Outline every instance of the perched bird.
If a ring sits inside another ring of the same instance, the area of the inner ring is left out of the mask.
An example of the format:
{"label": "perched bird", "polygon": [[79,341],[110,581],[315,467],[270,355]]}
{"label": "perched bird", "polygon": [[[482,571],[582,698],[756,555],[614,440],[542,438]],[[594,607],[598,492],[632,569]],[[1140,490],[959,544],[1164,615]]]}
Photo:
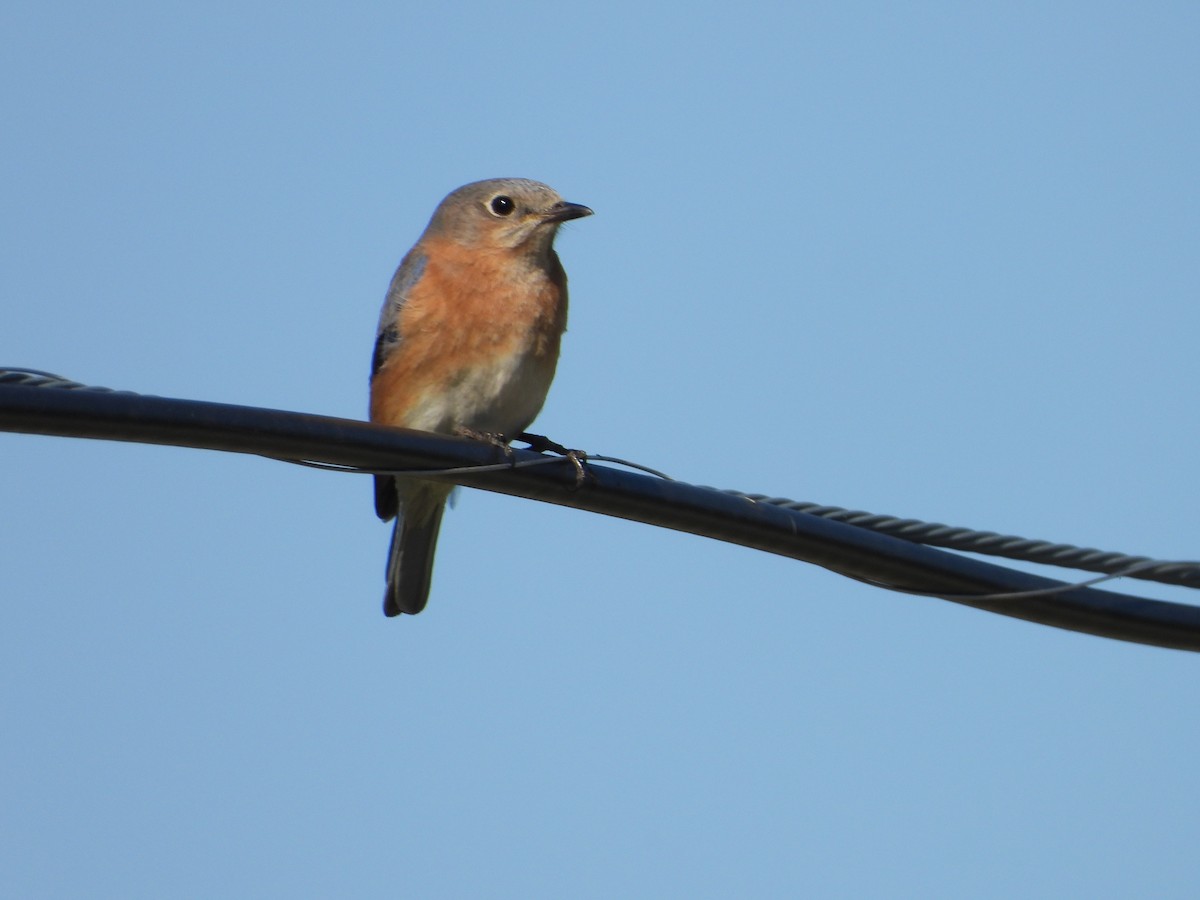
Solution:
{"label": "perched bird", "polygon": [[[475,182],[454,190],[437,207],[424,233],[402,261],[391,282],[380,317],[371,374],[370,419],[376,423],[433,432],[488,438],[506,443],[529,426],[542,407],[554,375],[567,316],[566,275],[552,245],[560,223],[593,214],[587,206],[566,202],[549,186],[532,180],[507,178]],[[407,477],[375,476],[375,511],[384,521],[397,517],[388,562],[384,613],[389,616],[420,613],[427,603],[438,532],[451,485]]]}

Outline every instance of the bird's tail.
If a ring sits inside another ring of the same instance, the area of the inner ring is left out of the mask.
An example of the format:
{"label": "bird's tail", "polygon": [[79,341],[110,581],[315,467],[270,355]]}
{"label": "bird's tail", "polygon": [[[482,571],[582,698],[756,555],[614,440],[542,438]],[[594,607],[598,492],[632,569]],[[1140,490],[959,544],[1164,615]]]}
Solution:
{"label": "bird's tail", "polygon": [[387,566],[387,587],[383,607],[385,615],[390,617],[405,613],[414,615],[421,612],[426,605],[430,589],[435,552],[441,522],[451,487],[427,483],[409,483],[399,487],[400,507],[395,526]]}

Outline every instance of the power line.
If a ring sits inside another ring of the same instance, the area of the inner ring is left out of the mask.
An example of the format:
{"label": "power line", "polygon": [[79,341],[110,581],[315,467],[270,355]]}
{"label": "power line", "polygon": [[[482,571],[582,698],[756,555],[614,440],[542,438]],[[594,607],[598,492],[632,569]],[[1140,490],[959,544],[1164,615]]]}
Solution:
{"label": "power line", "polygon": [[[854,525],[916,543],[1018,560],[1195,588],[1200,588],[1200,563],[1158,560],[1121,553],[917,520],[728,489],[707,488],[747,499]],[[109,388],[85,385],[42,370],[0,368],[0,383],[60,389],[111,392]],[[489,471],[559,462],[555,458],[538,457],[521,462],[438,470],[438,474],[447,475]],[[590,460],[612,462],[672,480],[668,475],[646,466],[611,456],[591,455]],[[286,460],[316,467],[361,472],[365,470],[297,460]],[[567,449],[540,438],[562,454]]]}
{"label": "power line", "polygon": [[[836,519],[870,516],[843,510],[826,519],[796,508],[796,503],[721,491],[588,463],[586,483],[578,485],[571,461],[515,449],[509,458],[498,458],[496,448],[481,442],[377,426],[357,420],[95,389],[35,370],[0,369],[0,430],[223,450],[363,471],[405,471],[428,475],[453,468],[457,474],[440,476],[467,486],[563,505],[705,536],[806,561],[878,586],[942,598],[992,612],[1116,639],[1200,652],[1200,608],[1071,585],[938,550]],[[1111,553],[1105,564],[1119,572],[1145,574],[1158,567],[1176,582],[1195,586],[1196,564],[1161,562]],[[942,526],[919,523],[933,530],[924,536],[948,541]],[[1014,550],[1006,537],[994,536],[1006,556]],[[894,520],[898,534],[916,520]],[[1101,552],[1071,547],[1085,556]]]}

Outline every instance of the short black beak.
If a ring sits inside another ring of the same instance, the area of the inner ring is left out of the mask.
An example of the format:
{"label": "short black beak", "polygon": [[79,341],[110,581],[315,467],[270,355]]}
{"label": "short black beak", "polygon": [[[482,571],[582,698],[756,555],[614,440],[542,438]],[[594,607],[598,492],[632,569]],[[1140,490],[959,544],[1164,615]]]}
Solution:
{"label": "short black beak", "polygon": [[593,214],[593,210],[583,205],[564,201],[560,201],[551,207],[544,216],[544,222],[562,222],[588,216]]}

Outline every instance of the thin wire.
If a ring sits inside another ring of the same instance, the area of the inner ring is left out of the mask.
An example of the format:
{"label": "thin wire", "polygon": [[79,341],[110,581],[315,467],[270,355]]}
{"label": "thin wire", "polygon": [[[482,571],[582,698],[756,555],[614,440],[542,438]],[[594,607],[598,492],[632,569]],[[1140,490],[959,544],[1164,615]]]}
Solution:
{"label": "thin wire", "polygon": [[630,461],[621,458],[597,454],[587,454],[587,459],[596,461],[607,462],[627,467],[636,470],[641,471],[667,481],[675,481],[674,478],[658,470],[645,465]]}
{"label": "thin wire", "polygon": [[[322,470],[361,474],[423,477],[430,476],[446,476],[507,470],[551,464],[572,464],[569,456],[557,456],[493,464],[449,468],[427,469],[380,469],[346,466],[315,461],[273,456],[265,456],[274,460]],[[650,467],[607,455],[587,454],[584,461],[599,461],[613,463],[644,472],[672,482],[672,477]]]}
{"label": "thin wire", "polygon": [[1130,566],[1123,570],[1082,581],[1045,589],[999,593],[957,594],[933,592],[903,587],[898,585],[861,576],[848,572],[838,572],[842,575],[869,585],[909,595],[930,597],[958,602],[967,601],[995,601],[1024,600],[1042,597],[1056,596],[1070,591],[1090,587],[1122,577],[1135,576],[1139,571],[1153,566],[1157,562],[1152,560],[1145,563]]}
{"label": "thin wire", "polygon": [[567,457],[548,457],[525,460],[514,460],[510,462],[446,468],[426,469],[380,469],[341,465],[316,461],[263,455],[267,458],[282,462],[328,471],[359,474],[424,477],[437,476],[446,476],[503,471],[552,464],[571,464]]}

